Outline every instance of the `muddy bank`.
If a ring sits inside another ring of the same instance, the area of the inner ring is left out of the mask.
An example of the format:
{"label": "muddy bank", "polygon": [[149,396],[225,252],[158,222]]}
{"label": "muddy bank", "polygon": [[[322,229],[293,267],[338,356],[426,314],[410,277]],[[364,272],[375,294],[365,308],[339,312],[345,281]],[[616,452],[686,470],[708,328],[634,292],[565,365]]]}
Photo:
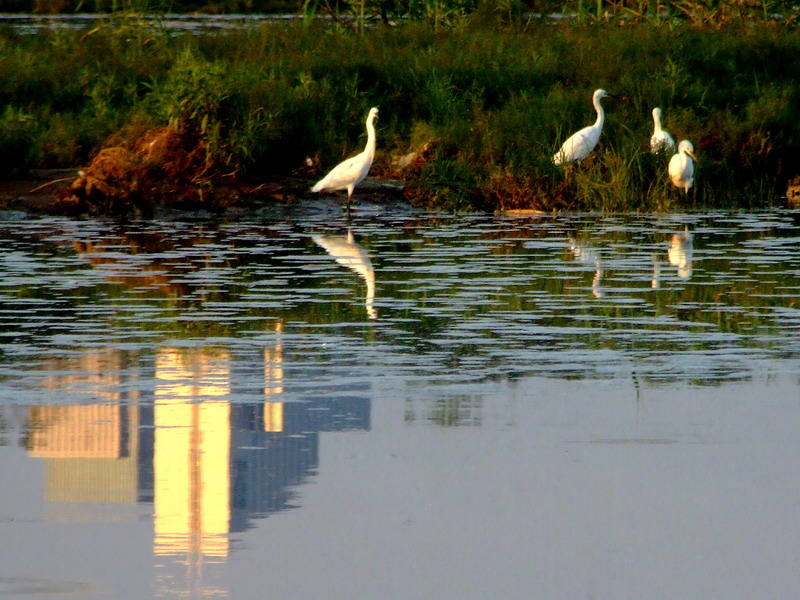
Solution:
{"label": "muddy bank", "polygon": [[[82,178],[79,168],[66,169],[49,169],[33,170],[15,179],[0,180],[0,210],[12,210],[57,215],[76,214],[75,210],[65,210],[62,197],[66,190]],[[217,213],[258,207],[263,205],[300,203],[316,196],[308,192],[315,180],[308,177],[295,176],[276,181],[260,181],[253,179],[235,182],[221,180],[214,183],[215,190],[226,199],[225,206],[191,206],[185,202],[171,206],[178,210],[204,210]],[[406,204],[403,197],[404,183],[398,180],[368,179],[356,191],[357,198],[375,201],[389,197],[400,203]],[[159,206],[153,203],[152,210],[157,212]],[[343,207],[345,197],[341,195]]]}
{"label": "muddy bank", "polygon": [[[151,216],[162,209],[222,213],[232,208],[262,203],[287,203],[310,194],[309,189],[321,175],[319,168],[311,165],[277,181],[266,181],[240,174],[239,169],[221,160],[210,146],[206,132],[181,119],[176,126],[159,127],[142,132],[127,127],[114,136],[107,146],[99,151],[88,166],[82,168],[32,172],[25,178],[0,184],[0,208],[16,208],[62,215]],[[373,180],[360,184],[358,193],[362,198],[371,194],[402,194],[405,185],[399,181],[377,181]]]}

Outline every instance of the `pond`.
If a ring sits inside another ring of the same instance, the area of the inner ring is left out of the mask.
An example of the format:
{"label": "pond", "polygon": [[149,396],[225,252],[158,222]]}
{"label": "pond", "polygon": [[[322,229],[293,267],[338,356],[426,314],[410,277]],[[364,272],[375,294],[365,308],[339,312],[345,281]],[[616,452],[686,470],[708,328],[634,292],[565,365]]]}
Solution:
{"label": "pond", "polygon": [[177,216],[134,222],[44,217],[9,212],[0,215],[0,517],[0,596],[34,598],[141,599],[145,598],[510,599],[794,599],[800,586],[800,437],[800,212],[719,212],[637,216],[577,214],[519,217],[426,213],[380,205],[359,206],[347,222],[338,203],[324,200],[301,207],[275,207],[235,218]]}

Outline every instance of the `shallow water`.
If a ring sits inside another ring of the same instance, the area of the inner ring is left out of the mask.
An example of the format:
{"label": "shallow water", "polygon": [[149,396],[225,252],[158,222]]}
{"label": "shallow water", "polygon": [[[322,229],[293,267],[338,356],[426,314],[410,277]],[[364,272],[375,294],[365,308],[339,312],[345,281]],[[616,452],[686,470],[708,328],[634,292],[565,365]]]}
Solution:
{"label": "shallow water", "polygon": [[55,31],[86,30],[112,23],[117,25],[132,24],[147,24],[158,30],[167,31],[173,34],[187,33],[196,34],[235,29],[241,29],[260,26],[266,23],[279,23],[301,18],[299,15],[232,14],[226,15],[184,14],[140,14],[132,13],[102,14],[79,13],[70,15],[62,14],[0,14],[0,28],[5,28],[22,35],[29,35]]}
{"label": "shallow water", "polygon": [[28,597],[133,598],[594,598],[794,598],[800,582],[795,559],[800,551],[800,451],[796,431],[800,416],[800,212],[706,213],[650,216],[567,215],[525,218],[423,214],[374,205],[359,207],[348,227],[338,205],[322,202],[311,206],[267,209],[247,219],[174,218],[128,223],[3,215],[0,227],[0,503],[0,558],[0,595]]}

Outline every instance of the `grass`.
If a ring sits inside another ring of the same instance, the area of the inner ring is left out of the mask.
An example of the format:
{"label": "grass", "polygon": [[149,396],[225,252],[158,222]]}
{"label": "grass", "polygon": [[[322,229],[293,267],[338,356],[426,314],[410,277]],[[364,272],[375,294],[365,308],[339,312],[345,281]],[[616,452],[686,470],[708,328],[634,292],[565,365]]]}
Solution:
{"label": "grass", "polygon": [[[183,122],[207,137],[211,158],[240,173],[274,178],[290,174],[311,158],[324,169],[360,149],[365,140],[364,121],[371,105],[381,107],[374,175],[397,176],[392,159],[429,145],[425,161],[403,172],[412,202],[449,210],[490,210],[501,208],[620,210],[666,210],[685,207],[763,205],[785,190],[785,181],[800,171],[800,60],[800,37],[794,27],[767,21],[712,27],[650,21],[622,26],[600,23],[554,25],[527,21],[511,25],[483,12],[446,29],[422,22],[358,33],[332,23],[267,25],[259,29],[177,37],[135,25],[105,25],[92,32],[60,32],[27,37],[0,33],[0,159],[0,171],[7,176],[32,167],[83,165],[118,132]],[[685,199],[666,181],[666,157],[653,157],[647,149],[654,105],[664,109],[664,127],[677,139],[691,139],[700,160],[692,193]],[[606,101],[606,126],[593,156],[567,172],[553,166],[549,159],[566,136],[594,120],[590,94],[601,86],[623,99]]]}

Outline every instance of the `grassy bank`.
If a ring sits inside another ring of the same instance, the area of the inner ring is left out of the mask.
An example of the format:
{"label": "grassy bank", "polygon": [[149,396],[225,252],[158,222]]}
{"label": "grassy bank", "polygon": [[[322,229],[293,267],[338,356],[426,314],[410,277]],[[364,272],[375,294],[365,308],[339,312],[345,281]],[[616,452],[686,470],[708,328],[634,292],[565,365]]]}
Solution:
{"label": "grassy bank", "polygon": [[[366,110],[379,105],[378,150],[372,174],[405,177],[412,202],[449,209],[558,208],[609,210],[664,210],[681,206],[737,206],[762,203],[785,190],[786,179],[800,173],[800,37],[794,29],[768,22],[718,28],[646,23],[638,25],[574,24],[557,26],[530,22],[512,27],[476,15],[447,30],[420,23],[359,34],[332,24],[266,26],[253,30],[178,37],[134,25],[103,26],[93,31],[24,36],[3,33],[0,43],[0,169],[6,177],[27,168],[83,165],[108,141],[137,137],[151,127],[187,122],[206,137],[208,157],[231,172],[269,178],[285,176],[304,166],[309,158],[322,171],[363,146]],[[694,191],[684,200],[666,178],[666,159],[653,157],[646,147],[652,130],[651,109],[662,107],[665,127],[677,139],[691,139],[699,158]],[[549,160],[566,136],[594,120],[590,94],[600,86],[622,99],[606,101],[606,126],[594,155],[566,175]],[[426,148],[412,167],[398,172],[394,159]]]}

